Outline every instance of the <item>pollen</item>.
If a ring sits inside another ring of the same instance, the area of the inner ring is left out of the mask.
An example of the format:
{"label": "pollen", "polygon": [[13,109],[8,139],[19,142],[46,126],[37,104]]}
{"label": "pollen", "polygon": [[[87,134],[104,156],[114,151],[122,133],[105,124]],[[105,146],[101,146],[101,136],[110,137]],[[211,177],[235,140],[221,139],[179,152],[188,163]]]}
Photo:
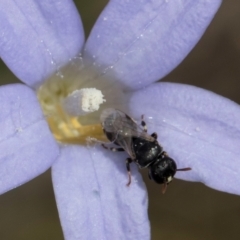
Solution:
{"label": "pollen", "polygon": [[87,139],[89,138],[96,139],[100,141],[107,141],[102,129],[100,118],[101,111],[105,108],[110,106],[114,107],[117,101],[120,101],[121,95],[119,89],[110,81],[102,78],[97,72],[92,70],[92,68],[81,66],[81,63],[75,61],[66,66],[53,75],[37,88],[37,93],[39,101],[50,129],[56,140],[62,143],[83,145],[88,143]]}
{"label": "pollen", "polygon": [[76,90],[74,91],[63,100],[63,107],[67,113],[68,112],[70,115],[77,116],[85,115],[87,114],[99,110],[100,105],[106,101],[101,91],[95,88],[82,88],[84,89]]}

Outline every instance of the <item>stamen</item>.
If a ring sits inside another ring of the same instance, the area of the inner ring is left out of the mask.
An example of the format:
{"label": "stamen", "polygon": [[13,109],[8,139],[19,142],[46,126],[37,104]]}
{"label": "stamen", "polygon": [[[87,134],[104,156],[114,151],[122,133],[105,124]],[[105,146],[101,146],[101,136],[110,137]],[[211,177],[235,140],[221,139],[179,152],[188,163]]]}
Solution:
{"label": "stamen", "polygon": [[86,60],[80,57],[77,57],[73,59],[65,66],[60,69],[57,74],[54,74],[47,79],[42,85],[37,87],[37,92],[38,98],[47,121],[52,132],[58,142],[70,144],[88,144],[86,139],[90,137],[99,141],[107,141],[106,137],[102,130],[100,119],[100,114],[103,109],[112,107],[117,108],[125,102],[127,102],[127,96],[122,92],[123,87],[112,77],[110,78],[102,75],[102,71],[97,69]]}
{"label": "stamen", "polygon": [[74,91],[65,98],[62,103],[63,109],[69,114],[73,116],[81,116],[97,111],[99,108],[100,104],[106,102],[103,95],[101,91],[95,88],[82,88],[84,89],[76,90]]}

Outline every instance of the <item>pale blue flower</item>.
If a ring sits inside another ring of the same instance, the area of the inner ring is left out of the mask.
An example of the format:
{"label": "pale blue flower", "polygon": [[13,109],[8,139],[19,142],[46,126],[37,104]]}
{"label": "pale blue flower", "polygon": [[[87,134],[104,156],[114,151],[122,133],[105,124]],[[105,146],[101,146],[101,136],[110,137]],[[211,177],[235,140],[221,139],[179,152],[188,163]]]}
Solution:
{"label": "pale blue flower", "polygon": [[83,58],[87,56],[102,69],[109,67],[105,74],[124,84],[130,98],[129,107],[133,116],[138,117],[142,114],[150,118],[149,132],[158,132],[160,141],[171,157],[175,159],[179,167],[192,167],[192,171],[177,173],[176,177],[192,181],[200,181],[213,188],[239,195],[240,143],[240,109],[238,105],[229,100],[207,91],[187,85],[164,83],[154,83],[168,73],[183,60],[200,38],[216,12],[221,2],[220,0],[202,0],[198,1],[186,0],[171,1],[157,0],[111,0],[100,16],[85,44],[83,31],[80,18],[71,0],[41,0],[26,0],[16,1],[0,1],[0,55],[3,60],[19,79],[27,85],[13,84],[0,87],[0,124],[1,128],[0,143],[0,192],[3,193],[28,181],[42,173],[52,166],[53,184],[65,239],[149,239],[150,235],[147,208],[148,204],[146,190],[136,167],[132,166],[133,183],[128,189],[125,185],[127,180],[124,155],[103,151],[98,145],[93,149],[82,146],[71,146],[60,147],[50,132],[37,99],[34,88],[39,85],[56,70],[56,65],[64,65],[81,51]]}

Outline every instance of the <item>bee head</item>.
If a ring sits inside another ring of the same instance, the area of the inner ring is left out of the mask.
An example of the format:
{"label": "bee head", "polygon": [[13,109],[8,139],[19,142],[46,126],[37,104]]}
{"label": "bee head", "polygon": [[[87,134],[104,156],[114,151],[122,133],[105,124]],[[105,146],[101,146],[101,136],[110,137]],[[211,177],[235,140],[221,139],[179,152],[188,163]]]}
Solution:
{"label": "bee head", "polygon": [[161,184],[169,184],[172,180],[177,170],[177,166],[174,160],[169,157],[164,155],[163,157],[159,158],[150,166],[149,167],[149,178],[155,181],[156,183]]}

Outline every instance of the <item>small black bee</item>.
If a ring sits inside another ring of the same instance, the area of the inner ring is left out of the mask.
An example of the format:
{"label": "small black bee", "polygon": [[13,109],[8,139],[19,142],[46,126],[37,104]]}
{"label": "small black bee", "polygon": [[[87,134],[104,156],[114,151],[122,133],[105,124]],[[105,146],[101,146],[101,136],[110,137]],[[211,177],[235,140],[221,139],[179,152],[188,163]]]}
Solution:
{"label": "small black bee", "polygon": [[154,133],[150,135],[147,132],[147,127],[142,115],[141,127],[139,127],[135,121],[130,117],[126,114],[118,110],[112,108],[108,108],[103,111],[100,118],[102,125],[103,130],[105,134],[109,141],[120,147],[118,148],[109,148],[102,144],[103,148],[109,149],[113,151],[126,151],[130,157],[126,159],[126,167],[128,172],[129,180],[127,186],[131,185],[131,178],[130,163],[135,162],[139,168],[149,168],[149,178],[153,180],[159,184],[163,184],[162,192],[165,193],[167,186],[172,180],[177,170],[178,171],[184,171],[191,170],[191,168],[176,169],[178,168],[174,160],[170,158],[167,154],[159,144],[157,140],[157,135],[158,134]]}

